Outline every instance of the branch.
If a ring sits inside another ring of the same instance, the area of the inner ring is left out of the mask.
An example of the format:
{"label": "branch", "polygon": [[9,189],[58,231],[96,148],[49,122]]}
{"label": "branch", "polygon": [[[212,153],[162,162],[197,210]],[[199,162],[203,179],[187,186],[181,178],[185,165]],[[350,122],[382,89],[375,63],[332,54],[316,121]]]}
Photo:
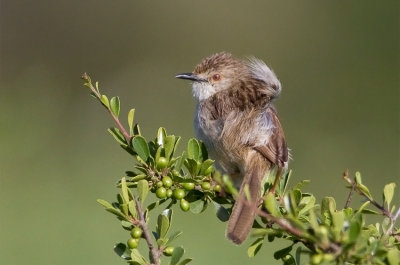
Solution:
{"label": "branch", "polygon": [[132,137],[128,134],[126,130],[119,120],[111,110],[112,109],[108,108],[107,109],[109,113],[112,117],[116,123],[118,127],[122,133],[128,145],[130,145],[130,141]]}
{"label": "branch", "polygon": [[118,118],[112,111],[110,107],[106,105],[102,102],[102,96],[97,87],[97,83],[96,82],[96,87],[92,84],[90,76],[87,73],[83,73],[81,77],[84,81],[86,81],[85,85],[90,88],[93,94],[92,95],[97,98],[104,107],[105,107],[116,123],[119,129],[122,133],[128,145],[130,145],[130,141],[132,137],[130,136],[124,127],[121,123]]}
{"label": "branch", "polygon": [[[258,209],[258,210],[257,214],[262,217],[266,218],[272,222],[278,224],[281,228],[287,232],[300,238],[301,239],[298,240],[306,244],[310,242],[308,242],[303,239],[305,239],[310,238],[300,230],[295,227],[291,225],[289,221],[283,218],[279,218],[275,217],[267,212],[262,210],[263,209]],[[319,244],[320,248],[330,252],[332,252],[336,255],[340,253],[341,253],[342,249],[339,245],[333,243],[329,243],[328,247]]]}
{"label": "branch", "polygon": [[138,198],[134,197],[139,218],[139,225],[141,228],[143,232],[143,237],[145,240],[148,246],[150,253],[150,259],[151,265],[160,265],[160,261],[161,251],[156,248],[153,243],[151,238],[151,234],[147,225],[145,218],[145,213],[142,208],[140,202],[136,199]]}

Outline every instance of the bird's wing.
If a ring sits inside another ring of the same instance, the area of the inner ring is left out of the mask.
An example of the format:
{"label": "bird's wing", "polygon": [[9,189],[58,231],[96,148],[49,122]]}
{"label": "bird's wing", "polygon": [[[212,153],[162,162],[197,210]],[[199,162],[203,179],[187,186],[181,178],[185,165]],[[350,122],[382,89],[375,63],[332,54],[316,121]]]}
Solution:
{"label": "bird's wing", "polygon": [[280,168],[285,167],[285,163],[289,160],[289,154],[287,145],[285,139],[284,133],[276,112],[273,107],[269,107],[267,110],[270,119],[273,124],[272,132],[269,137],[268,143],[262,145],[256,144],[252,147],[261,154],[272,163],[276,165]]}

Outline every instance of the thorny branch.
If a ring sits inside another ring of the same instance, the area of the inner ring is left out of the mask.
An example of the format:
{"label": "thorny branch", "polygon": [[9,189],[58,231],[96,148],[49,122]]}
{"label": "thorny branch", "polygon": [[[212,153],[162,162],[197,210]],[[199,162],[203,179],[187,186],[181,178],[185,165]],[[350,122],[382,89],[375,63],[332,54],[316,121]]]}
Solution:
{"label": "thorny branch", "polygon": [[152,241],[151,234],[145,219],[145,213],[142,208],[140,202],[136,199],[138,198],[134,197],[136,206],[136,208],[139,218],[139,225],[143,232],[143,237],[145,240],[148,246],[150,253],[150,259],[151,265],[159,265],[160,263],[160,258],[162,253],[161,250],[157,249],[154,245]]}

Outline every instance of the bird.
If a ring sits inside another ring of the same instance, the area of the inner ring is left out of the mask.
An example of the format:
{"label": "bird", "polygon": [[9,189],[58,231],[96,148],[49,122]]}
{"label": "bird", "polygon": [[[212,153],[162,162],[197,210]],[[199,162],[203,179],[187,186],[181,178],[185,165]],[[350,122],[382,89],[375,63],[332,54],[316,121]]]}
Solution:
{"label": "bird", "polygon": [[226,237],[238,246],[245,241],[252,227],[261,199],[262,183],[271,171],[277,168],[277,173],[274,183],[269,191],[274,193],[281,172],[287,169],[289,157],[289,153],[283,129],[273,102],[281,93],[281,84],[273,71],[261,60],[254,57],[239,59],[227,52],[219,52],[205,58],[189,73],[178,74],[175,78],[190,80],[192,84],[192,93],[196,103],[194,118],[195,136],[204,143],[211,158],[215,160],[215,168],[223,173],[228,174],[240,189],[227,224]]}

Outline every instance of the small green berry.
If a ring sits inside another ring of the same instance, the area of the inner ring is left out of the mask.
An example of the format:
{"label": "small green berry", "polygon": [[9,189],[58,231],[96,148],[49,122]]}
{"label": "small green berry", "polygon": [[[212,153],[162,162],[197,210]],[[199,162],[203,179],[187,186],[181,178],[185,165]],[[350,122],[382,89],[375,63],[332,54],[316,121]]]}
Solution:
{"label": "small green berry", "polygon": [[185,212],[189,210],[190,209],[190,205],[189,202],[184,199],[181,199],[180,204],[180,208]]}
{"label": "small green berry", "polygon": [[173,176],[178,177],[180,176],[179,170],[178,172],[175,168],[172,172]]}
{"label": "small green berry", "polygon": [[135,249],[137,248],[139,243],[139,239],[134,238],[130,238],[127,242],[128,247],[131,249]]}
{"label": "small green berry", "polygon": [[311,259],[311,264],[316,265],[321,263],[323,257],[322,254],[316,254],[312,256]]}
{"label": "small green berry", "polygon": [[163,187],[163,182],[159,181],[156,183],[156,187],[158,188]]}
{"label": "small green berry", "polygon": [[131,233],[130,233],[132,238],[138,239],[141,238],[142,234],[142,230],[138,227],[134,227],[131,231]]}
{"label": "small green berry", "polygon": [[202,189],[205,190],[210,190],[211,186],[210,182],[203,182],[201,185]]}
{"label": "small green berry", "polygon": [[168,198],[172,197],[173,193],[174,192],[170,189],[168,189],[166,194],[167,198]]}
{"label": "small green berry", "polygon": [[173,193],[174,198],[179,199],[180,199],[184,198],[185,194],[185,191],[182,189],[178,189],[180,188],[176,189],[175,189]]}
{"label": "small green berry", "polygon": [[220,192],[221,190],[221,186],[217,184],[217,185],[214,186],[214,191],[216,192]]}
{"label": "small green berry", "polygon": [[186,182],[188,183],[183,183],[182,185],[185,190],[189,191],[194,189],[195,188],[195,184],[191,182]]}
{"label": "small green berry", "polygon": [[173,182],[171,178],[167,176],[165,176],[164,178],[163,176],[162,182],[164,186],[164,187],[168,188],[172,186]]}
{"label": "small green berry", "polygon": [[170,246],[169,246],[165,248],[163,252],[165,256],[172,256],[173,250],[174,252],[174,247]]}
{"label": "small green berry", "polygon": [[157,169],[162,169],[166,167],[167,167],[168,163],[168,160],[164,157],[159,157],[158,161],[157,159],[156,165]]}
{"label": "small green berry", "polygon": [[166,198],[167,196],[167,190],[163,187],[161,187],[157,189],[156,192],[156,196],[161,199]]}

